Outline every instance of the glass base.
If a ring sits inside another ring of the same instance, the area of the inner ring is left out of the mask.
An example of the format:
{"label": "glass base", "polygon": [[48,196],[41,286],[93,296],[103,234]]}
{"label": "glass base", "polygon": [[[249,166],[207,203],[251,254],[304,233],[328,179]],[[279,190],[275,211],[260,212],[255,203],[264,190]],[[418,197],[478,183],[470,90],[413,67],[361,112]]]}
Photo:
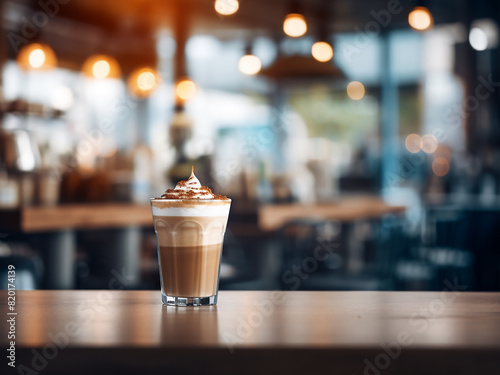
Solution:
{"label": "glass base", "polygon": [[162,294],[162,304],[170,306],[209,306],[217,304],[217,295],[206,297],[178,297],[170,296]]}

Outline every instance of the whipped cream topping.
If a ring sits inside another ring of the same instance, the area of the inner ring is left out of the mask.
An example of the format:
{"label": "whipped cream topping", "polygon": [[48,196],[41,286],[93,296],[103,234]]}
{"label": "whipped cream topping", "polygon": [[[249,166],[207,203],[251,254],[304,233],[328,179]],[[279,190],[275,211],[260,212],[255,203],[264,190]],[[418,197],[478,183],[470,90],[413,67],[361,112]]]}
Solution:
{"label": "whipped cream topping", "polygon": [[191,174],[188,180],[186,181],[181,181],[176,185],[175,190],[181,190],[198,189],[202,188],[202,186],[200,182],[196,176],[195,177],[194,172],[192,168]]}
{"label": "whipped cream topping", "polygon": [[202,186],[199,180],[194,174],[193,167],[188,181],[182,181],[178,182],[174,189],[167,189],[161,198],[166,199],[228,199],[225,197],[219,196],[212,193],[211,189],[205,186]]}

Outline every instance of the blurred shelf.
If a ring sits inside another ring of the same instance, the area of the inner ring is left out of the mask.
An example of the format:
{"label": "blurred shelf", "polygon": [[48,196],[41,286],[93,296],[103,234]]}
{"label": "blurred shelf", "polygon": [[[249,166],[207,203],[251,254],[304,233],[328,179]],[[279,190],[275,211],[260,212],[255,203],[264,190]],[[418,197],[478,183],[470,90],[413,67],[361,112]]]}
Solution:
{"label": "blurred shelf", "polygon": [[48,107],[40,103],[31,103],[21,99],[17,99],[12,101],[6,102],[0,102],[0,115],[11,114],[19,116],[26,116],[49,119],[54,119],[61,118],[65,113],[65,112],[54,108]]}
{"label": "blurred shelf", "polygon": [[386,204],[381,198],[374,196],[351,196],[341,198],[336,201],[332,202],[309,204],[299,204],[295,203],[287,204],[276,204],[262,205],[259,209],[258,215],[259,219],[259,226],[262,230],[269,231],[277,230],[289,221],[299,219],[327,219],[343,221],[351,221],[372,219],[376,219],[388,214],[401,214],[406,210],[405,206],[394,206]]}
{"label": "blurred shelf", "polygon": [[26,207],[10,210],[0,210],[0,231],[20,231],[26,233],[49,231],[54,231],[66,229],[86,229],[113,228],[131,226],[153,226],[150,204],[114,203],[103,203],[101,204],[72,204],[56,206],[38,206]]}
{"label": "blurred shelf", "polygon": [[[113,228],[131,226],[152,226],[153,222],[149,204],[117,203],[104,203],[100,204],[72,204],[56,206],[35,206],[9,210],[0,210],[0,231],[18,231],[26,233],[61,230],[66,229],[88,229]],[[259,207],[257,216],[258,228],[250,223],[239,223],[233,227],[238,232],[247,232],[252,227],[254,232],[260,230],[270,232],[278,229],[290,220],[311,218],[350,221],[376,219],[388,214],[399,214],[405,211],[405,206],[391,206],[384,202],[381,198],[369,196],[360,196],[358,197],[346,197],[330,203],[304,204],[291,203],[287,204],[267,204]]]}

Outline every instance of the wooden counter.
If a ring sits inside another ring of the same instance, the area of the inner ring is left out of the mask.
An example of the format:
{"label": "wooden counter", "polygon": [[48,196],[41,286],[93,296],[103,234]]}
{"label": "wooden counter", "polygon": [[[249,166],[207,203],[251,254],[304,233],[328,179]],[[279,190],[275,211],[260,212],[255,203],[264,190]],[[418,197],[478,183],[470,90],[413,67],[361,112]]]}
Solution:
{"label": "wooden counter", "polygon": [[104,203],[102,204],[72,204],[56,206],[31,206],[13,210],[4,210],[0,211],[0,227],[2,231],[20,231],[25,233],[74,229],[113,228],[132,226],[144,226],[153,224],[150,207],[149,204],[115,203]]}
{"label": "wooden counter", "polygon": [[389,205],[380,198],[375,196],[352,196],[348,197],[344,197],[334,202],[330,202],[313,204],[272,204],[260,206],[258,214],[260,228],[265,231],[270,231],[278,229],[286,223],[292,220],[301,219],[328,219],[346,222],[360,220],[378,219],[387,214],[400,214],[404,212],[407,207]]}
{"label": "wooden counter", "polygon": [[[12,210],[0,210],[0,232],[17,231],[26,233],[75,229],[116,228],[130,226],[152,226],[151,210],[149,204],[115,203],[106,203],[104,204],[73,204],[50,207],[38,206],[28,207]],[[273,231],[278,229],[288,221],[301,218],[335,219],[341,221],[349,221],[381,218],[385,214],[393,213],[397,214],[404,212],[405,206],[392,206],[387,204],[380,198],[373,196],[361,196],[359,197],[344,197],[335,202],[328,203],[304,205],[295,203],[285,204],[266,204],[258,206],[258,224],[261,231]]]}
{"label": "wooden counter", "polygon": [[45,268],[43,287],[51,289],[73,289],[75,285],[76,234],[74,230],[91,229],[113,229],[113,234],[109,234],[107,238],[112,239],[109,251],[112,255],[107,258],[110,269],[127,269],[127,273],[139,280],[140,227],[149,226],[152,232],[153,225],[150,204],[114,203],[101,204],[73,204],[54,206],[28,206],[13,210],[0,210],[0,233],[45,233],[44,239],[40,244],[40,249],[44,254]]}
{"label": "wooden counter", "polygon": [[[195,374],[206,373],[229,374],[446,374],[498,374],[500,367],[500,293],[469,293],[458,290],[451,292],[304,292],[220,291],[218,307],[186,308],[165,307],[160,304],[160,291],[36,291],[16,292],[16,364],[32,368],[34,364],[43,365],[42,374]],[[1,291],[0,296],[4,316],[0,325],[0,342],[5,351],[7,343],[7,291]],[[47,357],[45,361],[33,362],[33,358],[42,355]]]}

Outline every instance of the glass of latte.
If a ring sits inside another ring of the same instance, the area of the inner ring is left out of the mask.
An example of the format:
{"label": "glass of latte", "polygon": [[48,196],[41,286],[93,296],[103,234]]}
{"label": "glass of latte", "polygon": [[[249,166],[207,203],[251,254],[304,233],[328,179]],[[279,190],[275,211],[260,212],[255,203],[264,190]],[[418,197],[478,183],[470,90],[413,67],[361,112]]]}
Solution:
{"label": "glass of latte", "polygon": [[180,181],[174,189],[169,189],[159,198],[151,198],[151,204],[155,230],[157,238],[157,246],[161,285],[162,302],[166,305],[183,306],[196,306],[215,305],[217,301],[220,263],[223,239],[225,233],[231,202],[227,197],[215,194],[207,187],[202,186],[192,171],[191,175],[187,181]]}

